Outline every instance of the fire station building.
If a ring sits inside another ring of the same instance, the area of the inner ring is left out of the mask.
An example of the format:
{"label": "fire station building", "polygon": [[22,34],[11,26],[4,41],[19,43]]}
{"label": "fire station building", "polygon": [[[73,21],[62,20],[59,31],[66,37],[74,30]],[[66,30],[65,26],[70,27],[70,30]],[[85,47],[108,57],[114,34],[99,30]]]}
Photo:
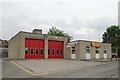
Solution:
{"label": "fire station building", "polygon": [[9,40],[8,54],[8,58],[11,59],[49,59],[53,58],[62,59],[67,59],[84,60],[88,60],[111,59],[111,44],[104,43],[91,41],[78,40],[67,43],[67,38],[65,37],[54,36],[46,34],[42,34],[42,30],[36,29],[34,29],[33,32],[25,32],[21,31]]}
{"label": "fire station building", "polygon": [[9,59],[43,59],[54,58],[58,58],[62,59],[63,58],[67,58],[67,46],[66,48],[67,44],[67,38],[65,37],[54,36],[46,34],[42,34],[42,30],[36,29],[34,29],[32,33],[30,32],[25,32],[21,31],[9,40],[8,56]]}
{"label": "fire station building", "polygon": [[111,44],[104,43],[92,41],[77,40],[75,41],[73,41],[67,44],[69,45],[66,45],[70,48],[69,51],[70,49],[69,53],[72,55],[69,55],[69,59],[82,60],[101,60],[106,59],[110,60],[111,58]]}

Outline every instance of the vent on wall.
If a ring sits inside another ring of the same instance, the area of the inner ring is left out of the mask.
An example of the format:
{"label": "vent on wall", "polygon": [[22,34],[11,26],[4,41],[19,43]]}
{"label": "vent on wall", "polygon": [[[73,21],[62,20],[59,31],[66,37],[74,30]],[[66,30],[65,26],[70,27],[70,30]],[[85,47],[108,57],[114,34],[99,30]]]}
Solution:
{"label": "vent on wall", "polygon": [[38,34],[42,34],[42,30],[40,29],[35,29],[34,28],[33,33]]}

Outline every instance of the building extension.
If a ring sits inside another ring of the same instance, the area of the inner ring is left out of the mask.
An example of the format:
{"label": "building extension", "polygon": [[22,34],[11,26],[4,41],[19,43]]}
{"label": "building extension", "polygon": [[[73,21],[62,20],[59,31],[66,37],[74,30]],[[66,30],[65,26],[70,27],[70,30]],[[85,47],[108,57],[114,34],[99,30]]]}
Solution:
{"label": "building extension", "polygon": [[94,60],[107,59],[111,59],[111,44],[104,43],[92,41],[76,40],[78,41],[73,41],[70,43],[68,43],[68,47],[69,47],[71,51],[68,52],[72,55],[69,55],[69,59],[84,60]]}

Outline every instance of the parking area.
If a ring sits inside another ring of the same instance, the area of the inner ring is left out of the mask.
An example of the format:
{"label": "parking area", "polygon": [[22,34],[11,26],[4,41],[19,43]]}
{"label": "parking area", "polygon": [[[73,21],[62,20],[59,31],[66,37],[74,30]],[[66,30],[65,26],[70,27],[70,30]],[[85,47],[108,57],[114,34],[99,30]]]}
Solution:
{"label": "parking area", "polygon": [[90,67],[102,64],[101,62],[97,62],[87,61],[81,61],[71,60],[57,59],[40,59],[38,60],[32,59],[30,60],[15,60],[16,63],[21,65],[33,72],[33,73],[37,75],[37,74],[41,75],[53,73],[65,71],[70,70],[82,68]]}

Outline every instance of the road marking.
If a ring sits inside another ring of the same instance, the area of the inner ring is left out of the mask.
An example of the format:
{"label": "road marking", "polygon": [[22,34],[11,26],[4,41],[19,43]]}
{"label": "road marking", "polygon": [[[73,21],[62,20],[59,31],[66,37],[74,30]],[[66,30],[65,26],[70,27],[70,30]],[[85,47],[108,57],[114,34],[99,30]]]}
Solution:
{"label": "road marking", "polygon": [[31,71],[22,66],[18,64],[14,61],[9,61],[18,67],[19,68],[31,75],[33,74]]}

